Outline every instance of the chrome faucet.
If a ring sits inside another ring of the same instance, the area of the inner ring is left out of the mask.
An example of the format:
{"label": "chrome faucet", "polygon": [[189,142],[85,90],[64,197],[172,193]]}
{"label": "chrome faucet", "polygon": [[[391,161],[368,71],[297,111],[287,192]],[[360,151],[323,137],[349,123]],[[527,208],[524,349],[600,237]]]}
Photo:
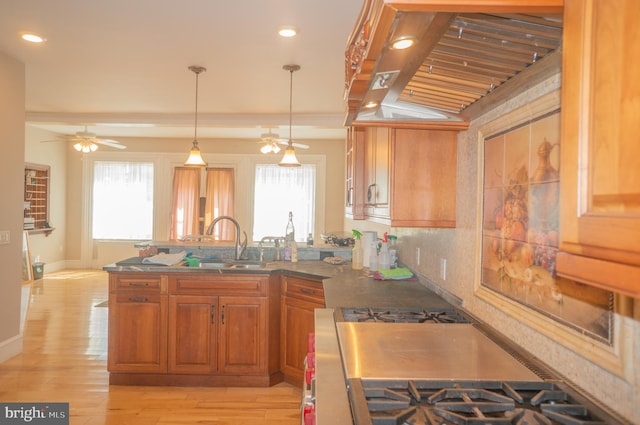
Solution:
{"label": "chrome faucet", "polygon": [[269,236],[265,236],[260,240],[259,245],[259,249],[260,261],[264,261],[264,242],[274,242],[274,261],[280,261],[280,243],[284,241],[284,237]]}
{"label": "chrome faucet", "polygon": [[247,236],[246,232],[242,232],[244,235],[244,241],[245,242],[241,243],[241,232],[239,223],[233,218],[229,216],[218,216],[213,220],[209,226],[206,231],[206,235],[212,235],[215,225],[220,221],[225,219],[231,221],[234,225],[236,230],[235,247],[235,259],[240,260],[243,253],[246,247],[247,243]]}

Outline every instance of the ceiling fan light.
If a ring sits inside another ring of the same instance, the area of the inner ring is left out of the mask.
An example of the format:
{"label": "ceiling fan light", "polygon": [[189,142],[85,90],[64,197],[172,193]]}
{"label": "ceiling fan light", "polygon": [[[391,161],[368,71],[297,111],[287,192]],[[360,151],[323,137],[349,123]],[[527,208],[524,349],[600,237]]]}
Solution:
{"label": "ceiling fan light", "polygon": [[302,165],[298,160],[295,154],[295,150],[290,143],[285,150],[285,153],[278,165],[284,167],[298,167]]}
{"label": "ceiling fan light", "polygon": [[275,154],[279,153],[281,149],[280,148],[277,144],[277,143],[274,142],[271,147],[271,149]]}
{"label": "ceiling fan light", "polygon": [[263,154],[267,154],[271,152],[272,148],[270,144],[264,144],[260,149],[260,150]]}
{"label": "ceiling fan light", "polygon": [[83,147],[82,143],[78,142],[73,145],[74,149],[79,152],[82,151]]}
{"label": "ceiling fan light", "polygon": [[97,144],[91,143],[89,147],[90,151],[93,152],[97,150],[98,148]]}

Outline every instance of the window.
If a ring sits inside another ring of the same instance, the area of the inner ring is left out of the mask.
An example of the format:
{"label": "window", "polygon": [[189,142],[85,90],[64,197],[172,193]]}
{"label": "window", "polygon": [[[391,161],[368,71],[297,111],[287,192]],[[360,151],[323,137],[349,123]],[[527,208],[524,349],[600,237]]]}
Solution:
{"label": "window", "polygon": [[188,235],[200,234],[199,218],[200,214],[199,208],[200,190],[200,169],[191,167],[176,167],[174,171],[172,197],[171,222],[170,240],[176,240]]}
{"label": "window", "polygon": [[289,210],[293,213],[296,241],[301,242],[305,241],[308,234],[314,232],[314,224],[316,173],[316,165],[304,164],[300,167],[294,168],[281,167],[273,164],[256,166],[254,202],[254,217],[253,240],[258,241],[265,236],[284,236]]}
{"label": "window", "polygon": [[153,163],[133,162],[95,161],[93,172],[93,182],[92,235],[93,239],[120,239],[143,240],[152,239],[153,219],[153,197],[154,175]]}
{"label": "window", "polygon": [[[175,240],[180,239],[188,235],[201,235],[205,233],[207,228],[214,218],[224,215],[229,216],[234,216],[234,195],[235,191],[234,168],[206,168],[206,188],[204,197],[200,198],[201,174],[201,169],[190,167],[175,167],[174,172],[172,198],[171,226],[170,239]],[[216,240],[226,241],[235,239],[234,229],[228,221],[222,221],[215,227],[213,235]]]}

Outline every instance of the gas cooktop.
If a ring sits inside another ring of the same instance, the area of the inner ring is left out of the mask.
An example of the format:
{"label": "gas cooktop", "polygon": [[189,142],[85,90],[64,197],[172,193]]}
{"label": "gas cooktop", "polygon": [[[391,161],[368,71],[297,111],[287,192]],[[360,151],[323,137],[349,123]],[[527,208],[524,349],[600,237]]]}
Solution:
{"label": "gas cooktop", "polygon": [[498,424],[541,425],[597,425],[625,423],[594,403],[586,399],[561,382],[537,381],[530,382],[516,381],[453,381],[449,380],[435,381],[350,379],[348,390],[355,425],[466,425]]}
{"label": "gas cooktop", "polygon": [[336,310],[336,321],[341,322],[368,322],[391,323],[468,323],[471,322],[458,311],[452,308],[380,308],[362,307],[350,308],[344,307]]}

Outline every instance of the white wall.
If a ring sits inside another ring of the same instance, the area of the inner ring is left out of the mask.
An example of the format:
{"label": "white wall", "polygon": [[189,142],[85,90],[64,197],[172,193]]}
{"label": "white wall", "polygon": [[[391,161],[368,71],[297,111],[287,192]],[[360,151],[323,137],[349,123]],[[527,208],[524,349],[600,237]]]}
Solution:
{"label": "white wall", "polygon": [[20,317],[22,270],[22,246],[24,171],[24,128],[25,106],[25,71],[24,64],[0,52],[0,122],[0,145],[2,153],[0,157],[0,179],[3,183],[0,187],[0,198],[2,202],[0,209],[0,231],[8,231],[10,239],[8,243],[0,244],[0,316],[0,362],[22,352],[22,337],[20,333]]}
{"label": "white wall", "polygon": [[45,141],[56,140],[56,134],[29,126],[25,126],[25,152],[24,156],[26,162],[50,166],[49,187],[50,191],[49,208],[49,223],[55,230],[48,235],[42,233],[29,235],[32,257],[39,257],[40,261],[45,263],[45,273],[66,268],[66,231],[67,227],[66,216],[66,196],[67,172],[66,159],[67,147],[64,142],[43,142]]}

